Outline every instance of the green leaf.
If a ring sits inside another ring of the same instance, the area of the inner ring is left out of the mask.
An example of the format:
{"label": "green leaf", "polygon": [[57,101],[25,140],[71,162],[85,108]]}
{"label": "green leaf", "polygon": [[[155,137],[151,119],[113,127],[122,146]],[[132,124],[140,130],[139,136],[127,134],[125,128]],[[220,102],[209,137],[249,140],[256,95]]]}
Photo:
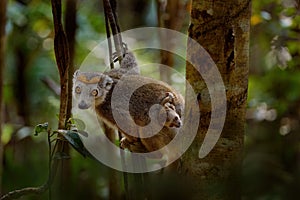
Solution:
{"label": "green leaf", "polygon": [[35,129],[34,133],[35,131],[34,135],[36,136],[40,133],[43,132],[47,132],[48,130],[48,122],[47,122],[43,124],[40,124],[36,125]]}
{"label": "green leaf", "polygon": [[72,118],[72,121],[76,126],[78,130],[84,130],[86,127],[85,123],[83,123],[85,122],[80,119],[76,118]]}
{"label": "green leaf", "polygon": [[84,146],[80,137],[77,131],[67,130],[62,130],[64,131],[60,131],[60,132],[64,137],[71,145],[72,147],[84,157],[88,157],[94,159],[95,159]]}

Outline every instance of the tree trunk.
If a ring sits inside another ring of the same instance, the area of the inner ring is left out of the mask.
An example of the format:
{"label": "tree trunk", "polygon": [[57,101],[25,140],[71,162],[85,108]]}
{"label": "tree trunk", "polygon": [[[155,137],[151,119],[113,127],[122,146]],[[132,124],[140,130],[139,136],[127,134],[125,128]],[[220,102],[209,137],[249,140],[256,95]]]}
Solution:
{"label": "tree trunk", "polygon": [[[67,42],[68,40],[69,59],[68,74],[67,95],[66,93],[67,99],[62,100],[67,102],[66,115],[66,120],[70,119],[72,116],[71,112],[72,108],[72,78],[74,71],[74,66],[75,44],[75,40],[77,25],[76,15],[77,11],[77,0],[65,0],[65,7],[64,26]],[[57,180],[61,183],[58,184],[60,188],[60,192],[59,196],[62,198],[74,198],[74,194],[72,192],[73,189],[71,183],[72,172],[71,167],[71,163],[69,159],[64,159],[66,160],[62,160],[62,164],[60,170],[57,174],[61,174],[61,180]],[[68,155],[70,155],[70,147],[68,144],[64,144],[64,148],[63,152]]]}
{"label": "tree trunk", "polygon": [[67,0],[66,3],[65,20],[64,18],[65,24],[65,29],[68,42],[70,61],[69,68],[68,90],[68,100],[67,117],[68,120],[71,116],[72,104],[72,81],[73,81],[72,77],[74,73],[74,63],[75,51],[75,47],[77,24],[77,19],[76,15],[77,11],[77,0]]}
{"label": "tree trunk", "polygon": [[[54,47],[56,62],[58,69],[60,77],[61,94],[60,95],[60,105],[59,114],[58,129],[67,129],[68,114],[72,112],[68,111],[69,108],[68,105],[69,79],[71,78],[71,74],[69,74],[70,60],[70,52],[67,37],[62,24],[62,7],[61,0],[51,0],[54,28],[55,32],[54,41]],[[56,143],[56,152],[58,155],[62,155],[66,153],[66,149],[68,152],[68,143],[64,140],[62,135],[57,135],[58,139]],[[69,162],[62,159],[53,159],[51,172],[53,177],[49,180],[50,184],[54,180],[56,172],[59,167],[64,167],[65,162]],[[64,199],[70,195],[64,190],[68,189],[66,185],[62,185],[57,192],[59,192],[58,197],[64,198]],[[63,178],[67,176],[69,174],[62,174]],[[61,182],[63,183],[68,182],[66,180]],[[66,166],[69,168],[71,166]],[[63,173],[63,169],[61,169]]]}
{"label": "tree trunk", "polygon": [[2,0],[0,3],[0,195],[2,192],[1,193],[2,185],[2,174],[3,154],[3,145],[1,140],[2,134],[2,124],[4,120],[3,119],[3,105],[2,107],[3,101],[3,73],[5,66],[5,37],[6,17],[6,10],[7,2],[6,0]]}
{"label": "tree trunk", "polygon": [[[187,63],[187,79],[193,86],[195,91],[198,95],[198,101],[201,114],[200,124],[197,135],[193,143],[188,150],[183,156],[180,172],[191,180],[189,186],[192,191],[192,199],[228,199],[232,200],[241,198],[240,177],[244,131],[247,93],[249,58],[249,32],[250,10],[251,3],[250,0],[241,0],[235,1],[225,0],[193,0],[191,14],[191,23],[189,29],[189,37],[197,41],[210,55],[217,67],[222,77],[226,91],[226,106],[227,104],[225,123],[220,138],[210,153],[202,158],[198,155],[200,147],[206,136],[210,123],[213,119],[212,112],[212,97],[203,78],[203,74],[200,75],[193,67],[191,63]],[[201,59],[199,54],[188,44],[187,56],[194,59]],[[205,63],[201,63],[200,68],[205,71],[210,72],[209,66]],[[223,125],[215,124],[215,128],[217,129]]]}

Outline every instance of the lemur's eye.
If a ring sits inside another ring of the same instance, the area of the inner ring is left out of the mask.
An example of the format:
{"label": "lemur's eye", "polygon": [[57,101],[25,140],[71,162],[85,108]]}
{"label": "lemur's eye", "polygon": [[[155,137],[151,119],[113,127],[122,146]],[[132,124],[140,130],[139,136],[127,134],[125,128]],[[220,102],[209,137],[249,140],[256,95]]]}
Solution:
{"label": "lemur's eye", "polygon": [[78,85],[75,89],[75,91],[78,95],[79,94],[81,93],[81,89]]}
{"label": "lemur's eye", "polygon": [[91,95],[96,96],[98,95],[98,90],[94,89],[93,91],[92,89]]}

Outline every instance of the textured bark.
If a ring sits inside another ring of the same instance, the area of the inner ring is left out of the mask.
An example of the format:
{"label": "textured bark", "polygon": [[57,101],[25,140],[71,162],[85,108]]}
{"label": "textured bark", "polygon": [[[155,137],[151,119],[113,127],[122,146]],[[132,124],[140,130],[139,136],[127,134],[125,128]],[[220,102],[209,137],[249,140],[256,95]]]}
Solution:
{"label": "textured bark", "polygon": [[[67,102],[66,115],[66,120],[70,119],[72,116],[71,112],[72,108],[72,78],[74,71],[74,66],[75,44],[75,40],[77,25],[76,15],[77,9],[77,0],[67,0],[65,3],[66,7],[65,14],[64,25],[66,37],[68,44],[67,48],[69,53],[69,59],[68,68],[68,74],[67,95],[66,93],[67,99],[62,100]],[[60,174],[62,174],[61,181],[61,189],[62,193],[60,194],[61,198],[70,198],[73,190],[71,183],[71,176],[72,178],[71,171],[72,173],[70,160],[63,160],[63,166],[61,170]],[[64,153],[68,155],[70,154],[70,146],[66,144],[64,147]]]}
{"label": "textured bark", "polygon": [[68,84],[68,80],[69,76],[68,73],[70,61],[69,50],[67,38],[62,25],[62,21],[61,2],[60,0],[51,0],[54,25],[55,34],[54,41],[54,48],[56,60],[57,65],[60,76],[61,93],[60,106],[59,117],[59,121],[58,128],[61,129],[65,129],[66,122],[67,120],[66,116],[67,114]]}
{"label": "textured bark", "polygon": [[[193,0],[191,15],[191,23],[189,29],[189,36],[198,42],[210,55],[216,64],[221,75],[226,89],[227,107],[225,124],[221,136],[213,150],[206,157],[199,159],[198,153],[207,131],[211,115],[211,104],[208,91],[205,82],[196,70],[192,67],[190,63],[187,63],[187,79],[193,86],[198,98],[201,115],[200,124],[197,135],[193,143],[189,149],[183,156],[182,160],[181,173],[193,180],[190,185],[192,192],[193,199],[240,199],[240,169],[242,158],[243,139],[244,135],[245,115],[247,93],[249,58],[249,38],[250,0],[239,0],[235,1],[225,0]],[[188,56],[192,58],[202,56],[193,52],[193,48],[188,48]],[[200,68],[210,67],[203,63]]]}
{"label": "textured bark", "polygon": [[[69,71],[70,63],[70,51],[67,38],[62,23],[62,9],[61,0],[51,0],[53,18],[55,34],[54,39],[54,48],[56,61],[60,77],[60,84],[61,88],[60,99],[60,107],[59,114],[58,129],[67,129],[67,121],[71,112],[69,109],[72,107],[68,107],[69,99],[69,80],[71,75]],[[58,169],[62,171],[62,179],[57,181],[61,181],[60,192],[60,197],[65,198],[70,197],[67,191],[69,187],[64,184],[67,184],[69,178],[67,173],[63,172],[70,170],[69,161],[58,159],[53,159],[51,169],[51,175],[49,179],[50,185],[55,180],[55,176]],[[69,147],[67,142],[63,138],[63,136],[59,135],[58,136],[56,152],[60,155],[68,152]],[[57,166],[59,165],[64,168],[61,169]]]}
{"label": "textured bark", "polygon": [[72,78],[74,71],[74,65],[75,45],[75,40],[77,25],[77,20],[76,16],[77,10],[77,0],[67,0],[66,3],[65,22],[65,26],[66,34],[68,42],[69,51],[70,59],[69,57],[70,62],[69,67],[68,91],[68,100],[67,115],[67,119],[71,118],[72,102]]}
{"label": "textured bark", "polygon": [[4,120],[3,119],[3,105],[2,107],[3,101],[3,73],[5,66],[5,35],[6,15],[6,10],[7,2],[6,0],[2,0],[0,3],[0,193],[1,195],[2,183],[2,175],[3,147],[1,139],[2,135],[2,124]]}

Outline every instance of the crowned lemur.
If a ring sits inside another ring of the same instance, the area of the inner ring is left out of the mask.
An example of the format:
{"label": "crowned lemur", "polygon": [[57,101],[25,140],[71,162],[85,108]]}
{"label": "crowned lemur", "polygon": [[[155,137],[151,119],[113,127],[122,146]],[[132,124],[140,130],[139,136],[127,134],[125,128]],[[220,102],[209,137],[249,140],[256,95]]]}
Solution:
{"label": "crowned lemur", "polygon": [[[177,133],[182,124],[182,117],[184,106],[184,100],[180,93],[164,82],[139,75],[139,69],[133,53],[126,50],[124,54],[124,57],[121,62],[120,68],[110,70],[103,73],[97,72],[82,72],[78,70],[74,73],[73,82],[73,95],[76,101],[79,109],[88,109],[90,107],[96,111],[98,117],[111,128],[121,131],[124,136],[121,141],[121,148],[127,148],[133,152],[150,152],[161,149],[171,141]],[[136,125],[143,127],[150,123],[151,119],[149,115],[149,110],[152,105],[157,104],[161,105],[161,112],[158,112],[157,120],[158,120],[162,117],[159,113],[164,113],[165,119],[161,124],[162,128],[157,134],[151,137],[139,137],[144,133],[137,133],[137,135],[133,136],[122,130],[113,117],[111,101],[113,91],[115,87],[120,82],[125,92],[128,87],[133,87],[138,84],[142,86],[135,90],[129,100],[129,112]],[[160,158],[165,152],[161,152]]]}

